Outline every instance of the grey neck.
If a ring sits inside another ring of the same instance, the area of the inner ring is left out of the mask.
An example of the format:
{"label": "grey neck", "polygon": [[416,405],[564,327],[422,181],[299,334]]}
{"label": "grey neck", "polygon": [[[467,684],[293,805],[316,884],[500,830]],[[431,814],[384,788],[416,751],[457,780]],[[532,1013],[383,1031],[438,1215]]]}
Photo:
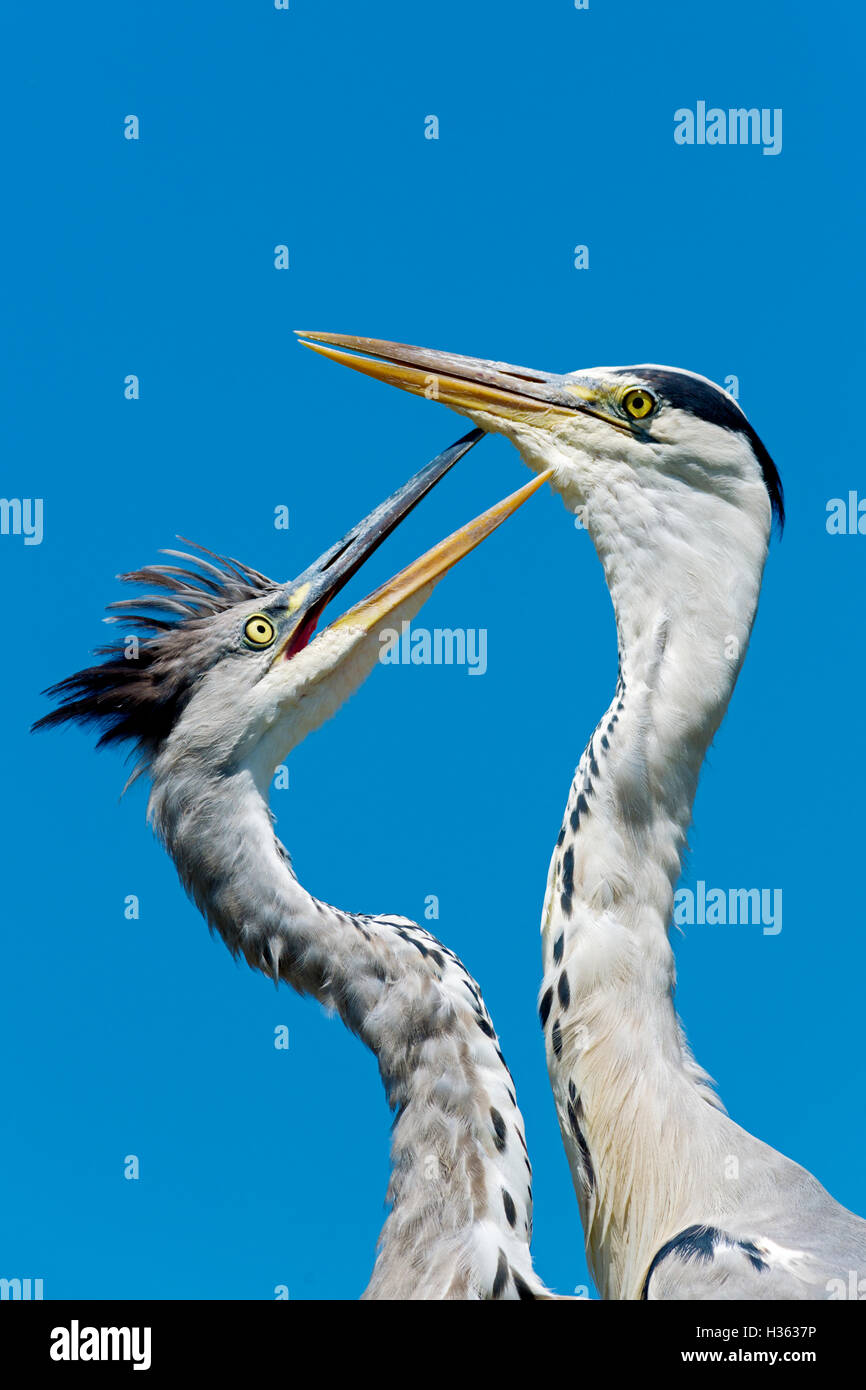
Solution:
{"label": "grey neck", "polygon": [[419,926],[403,918],[346,913],[311,896],[295,877],[288,852],[276,837],[265,796],[247,767],[219,777],[156,765],[149,817],[175,862],[184,885],[208,921],[252,967],[331,1007],[376,1055],[389,1104],[395,1109],[388,1213],[367,1298],[505,1298],[545,1296],[532,1268],[529,1247],[531,1227],[531,1171],[510,1075],[479,989],[455,955]]}

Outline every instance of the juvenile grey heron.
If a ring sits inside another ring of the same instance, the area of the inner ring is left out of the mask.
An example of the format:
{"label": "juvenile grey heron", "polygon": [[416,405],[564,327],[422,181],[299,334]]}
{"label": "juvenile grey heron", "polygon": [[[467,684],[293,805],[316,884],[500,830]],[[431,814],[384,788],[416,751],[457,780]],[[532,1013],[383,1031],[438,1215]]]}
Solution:
{"label": "juvenile grey heron", "polygon": [[311,896],[295,877],[288,852],[275,835],[267,798],[274,770],[298,744],[333,714],[374,668],[380,648],[377,635],[386,619],[412,618],[445,572],[485,538],[541,484],[534,480],[439,544],[314,636],[324,609],[376,548],[481,434],[474,430],[427,466],[292,582],[280,584],[243,565],[199,548],[197,556],[169,550],[181,565],[154,565],[121,577],[159,591],[111,604],[112,621],[144,631],[137,658],[129,661],[122,641],[99,649],[105,660],[62,681],[48,692],[61,702],[36,727],[74,721],[103,727],[100,744],[127,743],[139,754],[136,770],[150,775],[149,819],[177,866],[181,880],[208,922],[252,967],[332,1007],[377,1057],[389,1104],[396,1109],[387,1217],[366,1299],[529,1299],[549,1297],[530,1262],[531,1170],[513,1083],[479,987],[452,950],[407,918],[345,912]]}
{"label": "juvenile grey heron", "polygon": [[732,1122],[688,1048],[674,1005],[674,958],[667,934],[701,764],[731,697],[752,630],[773,517],[784,524],[782,483],[770,455],[737,403],[712,382],[693,373],[654,365],[594,369],[560,375],[367,338],[303,333],[314,350],[378,379],[438,400],[512,441],[532,469],[553,471],[552,485],[572,512],[579,510],[604,567],[618,625],[619,671],[616,692],[579,761],[551,863],[542,920],[544,976],[539,1007],[557,1110],[583,1220],[589,1263],[603,1297],[617,1299],[824,1299],[840,1297],[866,1269],[866,1222],[840,1206],[809,1173]]}

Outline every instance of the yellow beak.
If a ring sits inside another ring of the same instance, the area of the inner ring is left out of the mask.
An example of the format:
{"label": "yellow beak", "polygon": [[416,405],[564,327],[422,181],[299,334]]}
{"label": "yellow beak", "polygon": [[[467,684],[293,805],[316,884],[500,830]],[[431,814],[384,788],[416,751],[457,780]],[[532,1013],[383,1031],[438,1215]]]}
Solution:
{"label": "yellow beak", "polygon": [[303,345],[324,356],[376,379],[444,404],[463,413],[483,412],[513,420],[552,412],[572,414],[584,404],[573,383],[560,375],[382,340],[334,334],[297,332]]}
{"label": "yellow beak", "polygon": [[552,474],[552,470],[547,470],[439,543],[332,623],[331,628],[351,627],[366,632],[374,631],[396,608],[422,588],[435,583],[461,559],[480,544],[525,502]]}

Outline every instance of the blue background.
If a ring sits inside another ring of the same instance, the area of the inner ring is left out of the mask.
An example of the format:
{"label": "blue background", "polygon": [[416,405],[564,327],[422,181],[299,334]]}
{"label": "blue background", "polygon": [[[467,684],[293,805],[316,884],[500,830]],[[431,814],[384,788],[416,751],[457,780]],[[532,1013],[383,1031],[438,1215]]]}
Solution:
{"label": "blue background", "polygon": [[[293,344],[292,327],[363,333],[558,370],[650,360],[740,379],[740,399],[782,469],[791,521],[772,548],[752,651],[701,783],[686,884],[783,888],[784,929],[692,926],[678,941],[679,1005],[692,1043],[737,1121],[812,1169],[844,1205],[866,1209],[863,1142],[862,568],[866,538],[826,534],[826,501],[865,485],[862,461],[863,345],[862,16],[846,4],[593,0],[587,12],[560,2],[291,0],[290,12],[246,3],[42,4],[3,18],[4,254],[7,323],[2,410],[4,496],[45,498],[44,543],[0,536],[5,641],[0,1276],[43,1277],[46,1297],[189,1297],[358,1296],[371,1269],[387,1179],[389,1119],[373,1058],[317,1007],[239,967],[207,932],[145,824],[145,784],[118,801],[125,768],[78,730],[31,738],[43,686],[87,663],[117,573],[148,561],[179,532],[287,579],[466,426],[453,415],[324,362]],[[488,628],[490,669],[380,668],[342,713],[292,758],[290,790],[274,794],[280,830],[309,889],[347,908],[422,916],[427,893],[440,897],[438,930],[480,980],[516,1081],[536,1171],[535,1258],[540,1275],[561,1292],[588,1284],[578,1217],[548,1087],[535,1001],[540,967],[538,922],[549,856],[574,765],[616,679],[615,632],[603,578],[588,538],[546,490],[436,589],[421,624]],[[454,471],[346,592],[347,603],[526,478],[518,457],[502,439],[487,439]],[[783,153],[674,145],[673,111],[702,99],[710,105],[784,108]],[[140,375],[141,400],[123,399],[126,374]],[[140,1181],[123,1179],[124,1155],[139,1155]],[[590,270],[572,268],[575,244],[590,246]],[[289,244],[291,270],[273,269],[276,244]],[[142,122],[139,142],[122,138],[128,113]],[[140,920],[124,919],[125,895],[140,896]],[[277,505],[290,506],[290,531],[273,528]],[[278,1024],[291,1029],[287,1053],[272,1046]],[[439,116],[440,140],[424,139],[426,115]]]}

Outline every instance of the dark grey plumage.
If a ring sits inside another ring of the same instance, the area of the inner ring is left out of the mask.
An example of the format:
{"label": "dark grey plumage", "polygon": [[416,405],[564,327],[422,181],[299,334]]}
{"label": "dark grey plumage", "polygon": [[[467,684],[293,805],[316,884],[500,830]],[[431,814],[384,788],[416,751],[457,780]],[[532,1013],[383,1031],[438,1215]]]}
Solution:
{"label": "dark grey plumage", "polygon": [[181,563],[149,566],[121,577],[147,589],[139,598],[113,603],[110,620],[144,635],[100,648],[104,660],[51,687],[60,706],[38,723],[43,728],[74,721],[101,727],[100,744],[131,742],[151,779],[148,819],[175,862],[180,879],[213,930],[254,968],[337,1011],[344,1022],[376,1055],[389,1104],[398,1111],[393,1130],[390,1205],[367,1298],[529,1299],[550,1297],[533,1270],[530,1254],[531,1200],[523,1125],[510,1074],[479,988],[452,951],[409,919],[344,912],[313,896],[297,880],[288,851],[275,836],[268,798],[273,770],[303,738],[331,717],[377,662],[376,624],[395,610],[414,615],[436,574],[427,561],[449,565],[514,503],[499,504],[398,575],[309,644],[321,611],[414,505],[481,434],[476,430],[436,458],[294,580],[279,585],[246,566],[197,546],[196,553],[164,552]]}
{"label": "dark grey plumage", "polygon": [[99,664],[90,666],[51,686],[44,694],[58,701],[58,707],[37,721],[33,729],[51,728],[69,722],[96,724],[103,729],[97,747],[128,741],[140,755],[139,771],[171,731],[201,676],[220,655],[220,646],[212,641],[213,618],[245,602],[260,604],[279,593],[281,586],[250,567],[185,540],[200,554],[194,555],[171,549],[160,552],[185,562],[185,566],[152,565],[118,576],[121,581],[163,590],[109,603],[107,621],[148,634],[129,655],[127,643],[121,639],[96,649],[96,655],[106,658]]}

